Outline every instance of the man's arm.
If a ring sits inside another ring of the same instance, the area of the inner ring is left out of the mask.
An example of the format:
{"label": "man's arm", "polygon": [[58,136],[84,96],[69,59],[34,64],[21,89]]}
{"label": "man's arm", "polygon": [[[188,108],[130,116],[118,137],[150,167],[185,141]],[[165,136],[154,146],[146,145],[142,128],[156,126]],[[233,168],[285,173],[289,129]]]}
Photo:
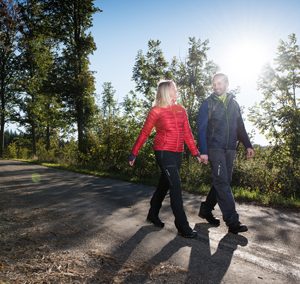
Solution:
{"label": "man's arm", "polygon": [[254,152],[253,147],[251,143],[244,124],[240,109],[238,105],[238,109],[239,115],[238,113],[237,132],[237,137],[239,141],[241,141],[246,149],[246,155],[247,159],[254,157]]}

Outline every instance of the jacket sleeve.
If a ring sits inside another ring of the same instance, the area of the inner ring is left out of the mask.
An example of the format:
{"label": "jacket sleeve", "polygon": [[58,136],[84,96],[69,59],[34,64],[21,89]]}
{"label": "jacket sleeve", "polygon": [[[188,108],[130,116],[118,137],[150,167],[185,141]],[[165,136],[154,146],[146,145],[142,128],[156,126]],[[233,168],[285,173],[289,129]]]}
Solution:
{"label": "jacket sleeve", "polygon": [[201,154],[207,155],[208,154],[207,141],[207,137],[208,117],[208,104],[207,100],[205,100],[200,107],[199,110],[197,118],[197,130],[198,134],[197,138],[199,150]]}
{"label": "jacket sleeve", "polygon": [[242,142],[245,148],[253,148],[252,144],[251,143],[248,135],[246,131],[245,127],[240,110],[240,108],[237,104],[238,109],[237,128],[237,136],[238,140]]}
{"label": "jacket sleeve", "polygon": [[158,118],[158,115],[157,110],[156,112],[154,108],[152,108],[149,113],[137,139],[132,149],[131,153],[136,156],[137,156],[139,151],[151,133],[152,130]]}
{"label": "jacket sleeve", "polygon": [[190,126],[187,115],[186,111],[184,109],[184,141],[185,143],[188,147],[193,156],[197,156],[199,153],[199,152],[196,146],[192,132]]}

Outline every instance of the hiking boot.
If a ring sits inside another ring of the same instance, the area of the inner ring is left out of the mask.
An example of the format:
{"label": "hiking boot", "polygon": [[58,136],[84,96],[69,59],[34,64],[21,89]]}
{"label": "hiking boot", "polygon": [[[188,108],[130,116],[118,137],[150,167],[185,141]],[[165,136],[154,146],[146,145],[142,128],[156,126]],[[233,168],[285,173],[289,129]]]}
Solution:
{"label": "hiking boot", "polygon": [[217,218],[213,216],[212,211],[207,210],[205,207],[205,203],[203,202],[202,201],[200,208],[198,216],[204,219],[210,224],[217,227],[220,225],[220,220]]}
{"label": "hiking boot", "polygon": [[239,221],[238,223],[234,225],[230,225],[228,231],[234,234],[238,234],[239,233],[248,231],[248,227],[246,225],[242,224]]}

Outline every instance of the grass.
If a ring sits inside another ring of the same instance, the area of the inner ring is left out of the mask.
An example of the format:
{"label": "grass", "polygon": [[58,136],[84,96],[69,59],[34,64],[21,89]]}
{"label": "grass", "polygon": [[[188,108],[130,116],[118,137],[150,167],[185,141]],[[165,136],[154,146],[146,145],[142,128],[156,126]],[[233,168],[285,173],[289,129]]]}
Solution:
{"label": "grass", "polygon": [[130,182],[135,183],[141,183],[152,186],[156,186],[157,180],[152,178],[144,179],[139,179],[136,177],[131,177],[123,173],[110,172],[104,171],[86,169],[81,167],[80,168],[72,165],[63,164],[48,162],[42,162],[35,160],[18,159],[18,160],[26,162],[33,164],[37,164],[51,168],[59,169],[64,170],[70,171],[78,173],[91,175],[104,178],[109,178],[121,180]]}
{"label": "grass", "polygon": [[279,207],[295,209],[300,209],[300,199],[298,198],[288,198],[281,195],[277,193],[273,192],[266,193],[262,193],[257,190],[253,190],[241,188],[236,186],[233,190],[234,196],[237,200],[247,202],[253,202],[257,204],[266,206]]}
{"label": "grass", "polygon": [[[270,193],[262,193],[257,190],[253,190],[248,188],[233,187],[233,193],[236,200],[241,202],[258,204],[256,205],[268,206],[276,208],[300,209],[300,198],[287,198],[277,193],[272,192]],[[39,164],[47,167],[71,171],[74,172],[91,175],[104,178],[110,178],[122,180],[135,183],[141,183],[146,185],[155,186],[157,183],[157,179],[153,178],[145,179],[146,178],[140,179],[137,177],[131,177],[127,175],[120,173],[95,170],[91,170],[69,165],[49,162],[40,162],[36,160],[26,160],[22,159],[21,161],[27,162],[35,164]],[[188,192],[201,195],[206,195],[210,189],[210,185],[205,184],[195,185],[191,185],[187,183],[183,183],[183,189]]]}

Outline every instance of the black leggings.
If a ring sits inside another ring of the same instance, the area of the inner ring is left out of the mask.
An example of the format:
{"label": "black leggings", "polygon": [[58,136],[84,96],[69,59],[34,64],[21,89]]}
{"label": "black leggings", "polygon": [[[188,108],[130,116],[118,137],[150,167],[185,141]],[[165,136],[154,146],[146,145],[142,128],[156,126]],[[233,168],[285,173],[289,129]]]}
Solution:
{"label": "black leggings", "polygon": [[177,152],[165,151],[155,151],[156,161],[160,168],[161,172],[159,182],[157,188],[152,197],[150,202],[151,208],[150,206],[149,214],[153,217],[157,217],[163,201],[169,189],[170,191],[170,198],[171,206],[173,213],[175,217],[175,225],[178,231],[184,233],[188,233],[191,231],[183,206],[182,194],[181,189],[181,183],[179,171],[180,169],[182,157],[182,153]]}

